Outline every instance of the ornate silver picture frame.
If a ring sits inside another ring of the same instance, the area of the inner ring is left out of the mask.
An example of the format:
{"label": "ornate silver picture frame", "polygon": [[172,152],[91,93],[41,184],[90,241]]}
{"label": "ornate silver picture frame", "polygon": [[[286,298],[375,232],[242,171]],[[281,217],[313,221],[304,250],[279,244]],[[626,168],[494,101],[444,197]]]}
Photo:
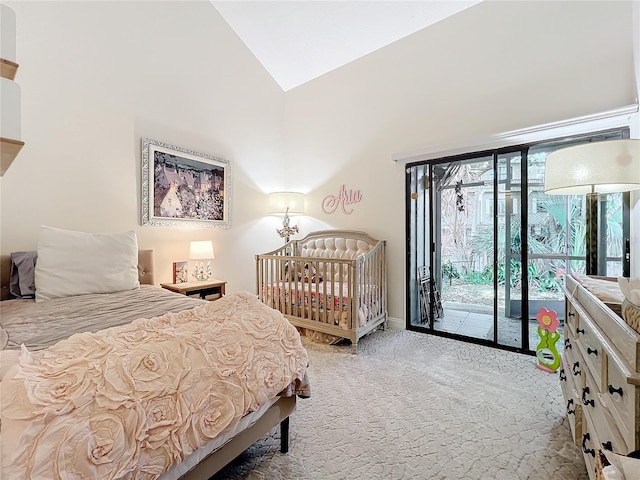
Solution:
{"label": "ornate silver picture frame", "polygon": [[231,163],[227,160],[146,138],[142,138],[142,225],[196,228],[231,228]]}

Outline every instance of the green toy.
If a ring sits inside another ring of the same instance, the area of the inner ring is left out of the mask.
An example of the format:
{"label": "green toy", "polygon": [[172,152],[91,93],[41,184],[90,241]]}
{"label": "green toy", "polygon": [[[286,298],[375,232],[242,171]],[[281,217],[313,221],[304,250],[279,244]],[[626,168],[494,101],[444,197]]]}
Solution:
{"label": "green toy", "polygon": [[550,311],[542,307],[536,316],[539,326],[537,330],[540,340],[536,349],[536,354],[538,361],[538,368],[551,373],[556,372],[560,365],[561,361],[560,356],[555,345],[561,335],[557,330],[560,323],[557,317],[557,313],[552,310]]}

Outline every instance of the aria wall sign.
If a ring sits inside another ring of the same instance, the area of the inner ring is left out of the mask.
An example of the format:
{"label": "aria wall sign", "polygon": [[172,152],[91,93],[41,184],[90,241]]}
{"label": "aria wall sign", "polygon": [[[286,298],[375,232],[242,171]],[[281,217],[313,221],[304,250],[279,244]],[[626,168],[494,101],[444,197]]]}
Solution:
{"label": "aria wall sign", "polygon": [[360,190],[347,190],[344,184],[342,184],[337,195],[327,195],[322,202],[322,210],[328,214],[332,214],[340,208],[345,215],[349,215],[353,212],[353,208],[348,206],[361,201],[362,197]]}

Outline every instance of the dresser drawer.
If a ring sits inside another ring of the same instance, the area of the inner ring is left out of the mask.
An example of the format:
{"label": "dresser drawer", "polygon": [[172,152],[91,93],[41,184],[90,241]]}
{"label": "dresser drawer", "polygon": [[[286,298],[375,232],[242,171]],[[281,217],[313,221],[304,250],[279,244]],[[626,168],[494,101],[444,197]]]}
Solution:
{"label": "dresser drawer", "polygon": [[562,354],[562,364],[567,376],[575,386],[576,391],[576,395],[580,394],[584,385],[584,377],[586,374],[586,363],[583,359],[577,346],[570,342]]}
{"label": "dresser drawer", "polygon": [[[595,455],[599,449],[615,451],[616,453],[625,452],[626,444],[611,417],[606,407],[601,401],[602,395],[594,384],[595,380],[587,373],[585,381],[586,384],[581,395],[581,402],[583,406],[582,413],[582,423],[583,429],[580,447],[588,467],[595,467]],[[590,470],[590,475],[593,471],[594,470]]]}
{"label": "dresser drawer", "polygon": [[638,388],[634,385],[627,383],[627,378],[620,368],[618,364],[610,359],[607,363],[607,370],[605,390],[602,395],[602,403],[605,404],[618,426],[627,445],[626,451],[618,452],[624,454],[640,448],[637,429],[638,409]]}
{"label": "dresser drawer", "polygon": [[[627,453],[626,444],[622,434],[618,429],[604,400],[603,394],[596,392],[586,396],[588,404],[583,406],[583,416],[589,416],[590,423],[594,426],[596,437],[592,440],[598,449],[609,450],[618,453]],[[591,393],[594,390],[590,389]]]}
{"label": "dresser drawer", "polygon": [[[579,391],[582,389],[577,387],[573,375],[569,372],[570,368],[570,363],[567,359],[566,353],[563,353],[561,367],[559,373],[560,383],[565,405],[565,413],[569,422],[573,440],[575,445],[579,447],[582,437],[582,405],[580,401]],[[582,384],[580,376],[576,379]]]}
{"label": "dresser drawer", "polygon": [[[576,352],[576,343],[575,334],[576,326],[569,325],[567,322],[564,329],[564,340],[563,351],[569,351]],[[577,322],[577,319],[574,321]]]}
{"label": "dresser drawer", "polygon": [[575,332],[575,330],[578,325],[578,315],[577,311],[575,307],[571,301],[567,299],[565,305],[566,303],[565,318],[565,333],[568,329],[573,335]]}
{"label": "dresser drawer", "polygon": [[590,480],[596,480],[595,473],[596,461],[595,456],[599,447],[599,443],[597,434],[591,418],[586,411],[583,417],[583,429],[579,447],[583,455],[588,473],[589,473]]}
{"label": "dresser drawer", "polygon": [[594,378],[598,386],[602,385],[603,371],[603,358],[605,355],[605,350],[603,346],[602,335],[598,329],[588,317],[582,315],[578,317],[578,325],[575,330],[575,342],[581,350],[589,372]]}

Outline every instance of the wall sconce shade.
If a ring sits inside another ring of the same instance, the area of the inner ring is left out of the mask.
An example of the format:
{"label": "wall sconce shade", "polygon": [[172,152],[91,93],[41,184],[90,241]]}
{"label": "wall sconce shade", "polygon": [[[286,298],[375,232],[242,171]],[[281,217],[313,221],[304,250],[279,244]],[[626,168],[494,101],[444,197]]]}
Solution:
{"label": "wall sconce shade", "polygon": [[544,193],[552,195],[583,195],[591,193],[608,193],[621,192],[640,189],[640,140],[624,139],[589,143],[561,149],[547,155],[546,160],[544,184]]}
{"label": "wall sconce shade", "polygon": [[268,201],[268,215],[283,215],[287,213],[290,215],[304,215],[304,196],[302,193],[294,192],[275,192],[269,194]]}
{"label": "wall sconce shade", "polygon": [[207,260],[215,258],[212,241],[190,241],[190,251],[189,258],[192,260]]}

